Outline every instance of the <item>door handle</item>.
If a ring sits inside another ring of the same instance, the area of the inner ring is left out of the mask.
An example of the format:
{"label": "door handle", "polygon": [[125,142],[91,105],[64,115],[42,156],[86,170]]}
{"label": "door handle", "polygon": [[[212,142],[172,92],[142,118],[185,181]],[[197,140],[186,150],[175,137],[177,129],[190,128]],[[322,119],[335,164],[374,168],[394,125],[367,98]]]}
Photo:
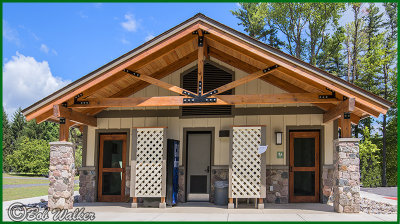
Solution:
{"label": "door handle", "polygon": [[210,172],[210,166],[207,166],[207,169],[203,170],[208,173]]}

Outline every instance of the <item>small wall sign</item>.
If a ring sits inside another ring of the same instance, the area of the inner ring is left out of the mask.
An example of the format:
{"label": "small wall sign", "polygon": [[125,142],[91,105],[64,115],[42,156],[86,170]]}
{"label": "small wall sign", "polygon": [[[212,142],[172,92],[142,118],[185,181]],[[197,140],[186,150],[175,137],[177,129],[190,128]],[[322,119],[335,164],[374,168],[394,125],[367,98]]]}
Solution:
{"label": "small wall sign", "polygon": [[277,154],[277,158],[283,158],[284,156],[284,155],[283,151],[278,151]]}

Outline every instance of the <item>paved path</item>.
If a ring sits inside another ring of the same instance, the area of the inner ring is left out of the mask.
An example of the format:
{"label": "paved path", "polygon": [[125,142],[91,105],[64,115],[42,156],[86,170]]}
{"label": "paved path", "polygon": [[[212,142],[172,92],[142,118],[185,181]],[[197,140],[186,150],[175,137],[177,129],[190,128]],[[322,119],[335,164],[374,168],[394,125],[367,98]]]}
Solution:
{"label": "paved path", "polygon": [[[94,203],[75,203],[74,208],[85,208],[85,212],[94,212],[96,217],[94,221],[320,221],[392,221],[397,221],[397,214],[385,215],[375,215],[363,213],[351,214],[337,213],[333,211],[333,207],[328,205],[315,203],[271,204],[265,204],[265,209],[244,208],[234,209],[226,209],[226,206],[216,206],[210,203],[202,202],[196,202],[182,203],[177,206],[164,209],[154,208],[130,208],[130,203],[107,203],[98,202]],[[40,197],[36,197],[34,200],[25,199],[19,200],[15,200],[26,204],[40,201]],[[7,210],[3,210],[3,219],[8,221]],[[11,202],[3,202],[3,208],[7,208]],[[47,195],[41,198],[47,199]]]}
{"label": "paved path", "polygon": [[[7,185],[3,185],[3,189],[16,188],[27,187],[42,186],[47,186],[50,184],[48,183],[43,183],[41,184],[21,184]],[[79,184],[79,180],[74,180],[75,185],[76,184]]]}
{"label": "paved path", "polygon": [[42,183],[44,184],[23,184],[7,185],[3,185],[3,189],[16,188],[27,187],[42,186],[47,186],[50,184],[46,183]]}
{"label": "paved path", "polygon": [[16,179],[29,179],[44,180],[48,180],[48,178],[44,177],[27,177],[11,176],[3,176],[3,178]]}
{"label": "paved path", "polygon": [[361,192],[362,191],[366,192],[380,195],[388,197],[397,197],[397,187],[377,187],[375,188],[361,188]]}

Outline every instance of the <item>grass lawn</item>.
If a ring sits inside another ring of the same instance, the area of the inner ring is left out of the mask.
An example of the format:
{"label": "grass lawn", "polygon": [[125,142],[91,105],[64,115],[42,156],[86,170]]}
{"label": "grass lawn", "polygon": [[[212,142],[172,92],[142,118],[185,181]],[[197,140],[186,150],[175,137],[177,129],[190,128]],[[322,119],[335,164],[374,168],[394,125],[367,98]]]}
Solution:
{"label": "grass lawn", "polygon": [[[3,189],[3,201],[6,201],[19,199],[47,195],[48,193],[48,185],[43,185],[45,186],[24,187],[14,188],[9,188]],[[3,178],[3,185],[29,184],[48,184],[49,182],[48,180],[38,179],[28,179],[8,178]],[[3,176],[12,176],[29,177],[26,175],[17,175],[3,174]],[[75,192],[79,190],[79,184],[75,184],[74,188]],[[75,176],[75,180],[79,180],[79,176]]]}
{"label": "grass lawn", "polygon": [[[34,187],[29,187],[13,188],[3,189],[3,201],[7,201],[19,199],[32,197],[43,196],[48,194],[48,186],[36,186]],[[74,190],[74,191],[78,191],[79,189],[79,185],[75,185]]]}

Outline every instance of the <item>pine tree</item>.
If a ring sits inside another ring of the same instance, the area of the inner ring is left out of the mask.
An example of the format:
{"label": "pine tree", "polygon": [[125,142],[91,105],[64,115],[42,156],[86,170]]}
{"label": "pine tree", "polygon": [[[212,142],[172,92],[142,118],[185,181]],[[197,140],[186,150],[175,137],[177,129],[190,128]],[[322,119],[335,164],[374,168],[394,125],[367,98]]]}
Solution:
{"label": "pine tree", "polygon": [[12,152],[12,137],[10,123],[8,119],[8,116],[3,106],[3,110],[2,127],[3,125],[2,146],[3,166],[3,170],[8,171],[9,171],[9,166],[6,161],[7,156],[11,154]]}
{"label": "pine tree", "polygon": [[[397,83],[393,83],[393,80],[397,80],[397,23],[397,3],[384,3],[385,11],[388,18],[385,24],[386,28],[389,30],[385,38],[385,57],[388,58],[387,63],[383,63],[383,90],[381,94],[383,98],[392,100],[397,100],[397,93],[392,90],[396,88]],[[394,115],[393,118],[389,118],[389,124],[392,122],[392,124],[397,121],[391,121],[391,119],[397,119],[397,108],[392,107],[388,112],[388,114],[383,116],[382,127],[382,141],[383,145],[382,152],[382,185],[387,186],[387,157],[387,149],[390,148],[393,150],[398,150],[392,145],[398,142],[388,142],[387,133],[387,128],[395,129],[395,132],[397,132],[397,126],[391,125],[387,127],[388,121],[388,115]],[[396,157],[393,157],[393,153],[391,152],[392,157],[389,159],[396,160]],[[398,174],[396,174],[390,176],[392,177]],[[391,144],[388,148],[388,143]],[[390,130],[392,133],[394,130]],[[390,172],[394,172],[391,169]]]}

